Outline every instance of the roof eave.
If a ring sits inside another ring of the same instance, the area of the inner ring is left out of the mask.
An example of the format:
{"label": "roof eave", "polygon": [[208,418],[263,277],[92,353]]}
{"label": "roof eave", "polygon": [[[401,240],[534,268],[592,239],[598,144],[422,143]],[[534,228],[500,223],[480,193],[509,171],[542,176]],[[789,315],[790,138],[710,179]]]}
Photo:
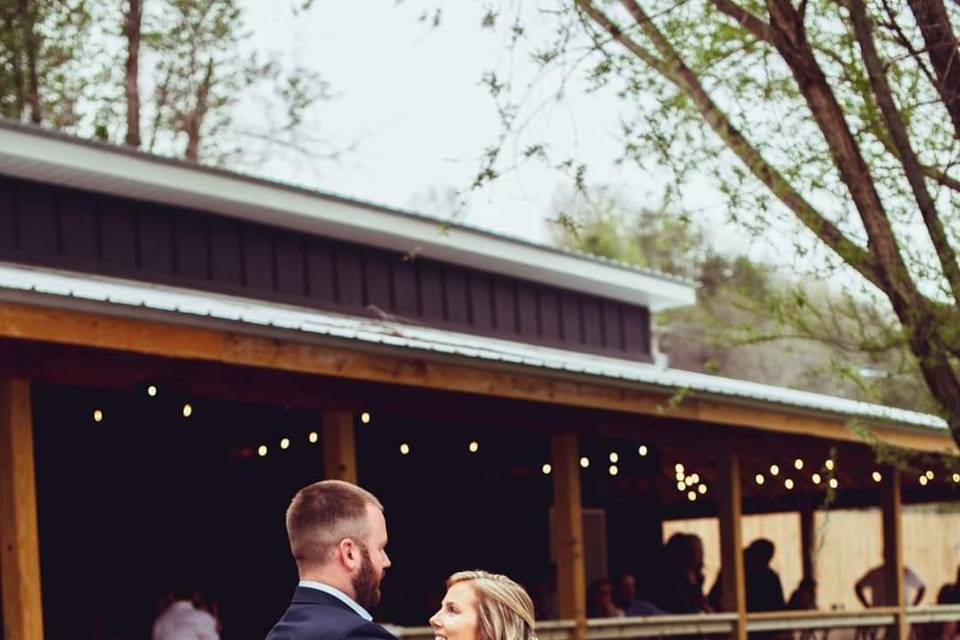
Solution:
{"label": "roof eave", "polygon": [[197,209],[312,234],[379,247],[610,298],[630,304],[647,306],[652,312],[695,304],[695,286],[687,280],[641,271],[486,232],[324,194],[216,170],[210,170],[141,153],[105,147],[0,122],[0,168],[0,174],[145,201]]}

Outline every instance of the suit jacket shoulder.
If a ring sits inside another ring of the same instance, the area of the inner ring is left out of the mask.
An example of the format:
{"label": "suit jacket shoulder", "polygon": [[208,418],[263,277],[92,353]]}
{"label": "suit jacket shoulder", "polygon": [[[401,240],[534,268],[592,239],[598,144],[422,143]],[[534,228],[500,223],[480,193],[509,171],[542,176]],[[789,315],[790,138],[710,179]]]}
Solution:
{"label": "suit jacket shoulder", "polygon": [[267,635],[266,640],[395,640],[397,639],[379,624],[365,620],[347,605],[332,595],[313,589],[298,587],[288,609]]}

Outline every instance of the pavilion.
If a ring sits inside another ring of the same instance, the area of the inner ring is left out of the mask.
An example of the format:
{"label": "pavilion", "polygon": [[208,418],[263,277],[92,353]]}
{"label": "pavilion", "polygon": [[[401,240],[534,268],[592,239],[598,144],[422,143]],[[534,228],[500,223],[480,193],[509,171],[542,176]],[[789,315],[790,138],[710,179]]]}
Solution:
{"label": "pavilion", "polygon": [[[719,632],[743,640],[748,630],[888,624],[905,640],[909,622],[960,619],[960,607],[909,611],[900,598],[867,613],[746,614],[741,514],[796,511],[801,521],[804,572],[812,576],[813,513],[826,499],[838,506],[881,505],[889,594],[903,594],[901,504],[957,500],[960,478],[948,471],[958,451],[939,417],[669,368],[658,362],[651,337],[650,313],[695,302],[695,287],[683,279],[365,203],[0,121],[0,569],[4,639],[64,636],[86,612],[109,618],[118,607],[146,618],[151,588],[189,576],[220,595],[230,636],[260,637],[285,604],[295,577],[283,538],[282,512],[295,488],[319,478],[343,478],[371,488],[386,504],[395,566],[391,593],[409,613],[418,597],[432,596],[444,572],[480,565],[535,580],[554,565],[559,621],[545,623],[539,637],[577,640]],[[587,622],[586,581],[617,566],[639,566],[660,548],[665,518],[718,515],[726,613]],[[878,463],[876,452],[889,447],[923,454],[933,477],[921,485],[911,473]]]}

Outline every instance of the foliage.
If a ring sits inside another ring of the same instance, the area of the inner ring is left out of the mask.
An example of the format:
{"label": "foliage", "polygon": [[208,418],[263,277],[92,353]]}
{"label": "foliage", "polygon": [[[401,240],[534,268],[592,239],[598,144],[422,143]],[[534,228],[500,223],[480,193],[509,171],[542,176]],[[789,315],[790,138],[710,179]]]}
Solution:
{"label": "foliage", "polygon": [[[908,354],[906,368],[916,370],[960,443],[960,266],[956,254],[960,185],[955,166],[960,158],[960,67],[950,63],[960,56],[957,40],[960,6],[934,0],[576,0],[572,2],[504,2],[492,5],[482,26],[503,31],[515,50],[539,66],[539,81],[554,81],[557,100],[564,100],[573,78],[581,78],[591,91],[610,91],[621,100],[605,121],[579,124],[619,127],[623,144],[622,162],[665,167],[670,183],[668,194],[676,198],[693,178],[708,175],[725,201],[728,217],[756,236],[792,235],[796,263],[805,278],[846,283],[847,293],[825,307],[848,314],[839,336],[855,346]],[[520,78],[499,67],[483,78],[500,108],[504,137],[486,153],[477,184],[501,176],[508,162],[500,151],[509,136],[525,138],[514,146],[538,149],[528,157],[567,171],[582,190],[587,170],[577,158],[553,158],[546,140],[529,139],[527,125],[541,105],[525,101],[536,79]],[[810,303],[802,290],[781,297],[783,317]],[[813,330],[837,324],[815,312]],[[857,333],[865,314],[881,321]]]}
{"label": "foliage", "polygon": [[664,311],[655,318],[660,348],[670,357],[670,366],[924,411],[935,409],[914,362],[895,333],[897,325],[880,308],[819,284],[796,279],[742,255],[727,256],[714,248],[712,236],[685,216],[674,216],[666,209],[652,210],[631,206],[625,195],[608,188],[595,188],[586,193],[560,195],[555,206],[561,213],[552,227],[557,245],[689,278],[698,282],[698,301],[694,307]]}
{"label": "foliage", "polygon": [[[332,97],[320,74],[299,66],[283,65],[278,57],[255,50],[245,25],[241,5],[237,0],[142,0],[142,18],[136,25],[141,61],[131,86],[144,97],[137,96],[137,120],[144,132],[143,145],[149,151],[217,165],[252,166],[260,164],[269,155],[313,159],[334,157],[343,152],[311,132],[318,129],[312,115],[315,105]],[[0,41],[0,107],[4,116],[118,143],[129,126],[126,117],[131,95],[123,99],[128,80],[124,74],[124,61],[128,58],[127,13],[131,4],[104,0],[0,0],[0,17],[5,25]],[[33,99],[31,79],[35,74],[37,100]]]}

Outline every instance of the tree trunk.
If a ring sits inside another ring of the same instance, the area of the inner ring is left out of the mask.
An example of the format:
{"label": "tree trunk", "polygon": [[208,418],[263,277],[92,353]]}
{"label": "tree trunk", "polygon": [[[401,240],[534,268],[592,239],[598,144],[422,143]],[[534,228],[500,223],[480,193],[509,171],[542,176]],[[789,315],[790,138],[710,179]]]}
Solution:
{"label": "tree trunk", "polygon": [[24,101],[30,108],[30,120],[35,124],[40,124],[43,119],[43,111],[41,106],[39,86],[39,41],[39,37],[36,30],[37,6],[29,0],[20,0],[19,7],[23,28],[23,39],[26,61],[27,84],[25,88]]}
{"label": "tree trunk", "polygon": [[187,147],[185,153],[185,159],[194,162],[198,161],[201,138],[201,130],[208,107],[209,92],[213,82],[214,66],[212,59],[207,64],[204,77],[197,89],[195,108],[185,119],[185,128],[188,138]]}
{"label": "tree trunk", "polygon": [[124,25],[124,30],[127,41],[127,55],[125,71],[125,89],[127,108],[127,129],[125,143],[132,147],[140,147],[141,143],[140,120],[140,97],[138,81],[139,77],[139,61],[141,38],[142,16],[142,0],[128,0],[128,10],[125,16]]}
{"label": "tree trunk", "polygon": [[909,4],[924,38],[927,53],[938,79],[937,87],[943,103],[949,114],[954,127],[956,137],[960,139],[960,51],[957,39],[952,30],[948,14],[942,0],[909,0]]}

